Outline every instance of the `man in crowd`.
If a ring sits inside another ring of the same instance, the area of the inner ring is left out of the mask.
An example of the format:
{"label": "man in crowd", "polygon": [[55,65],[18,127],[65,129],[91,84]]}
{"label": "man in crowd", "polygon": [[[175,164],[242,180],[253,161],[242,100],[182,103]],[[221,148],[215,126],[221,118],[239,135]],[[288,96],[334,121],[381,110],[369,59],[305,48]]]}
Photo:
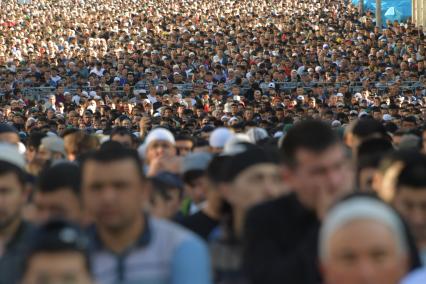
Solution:
{"label": "man in crowd", "polygon": [[409,224],[416,240],[418,249],[419,249],[422,260],[422,264],[426,266],[426,179],[425,175],[426,167],[426,155],[416,155],[411,152],[412,158],[404,163],[399,173],[396,178],[396,191],[394,197],[393,203],[395,207]]}
{"label": "man in crowd", "polygon": [[0,283],[3,284],[17,283],[20,276],[24,258],[24,252],[30,238],[32,227],[29,223],[23,220],[22,213],[23,206],[26,204],[29,192],[27,185],[27,180],[25,172],[25,162],[23,157],[18,151],[17,147],[13,145],[1,143],[0,146],[0,276]]}
{"label": "man in crowd", "polygon": [[34,194],[35,216],[35,220],[40,223],[43,223],[49,220],[57,218],[62,218],[71,222],[83,224],[83,210],[80,198],[80,170],[77,165],[66,162],[61,162],[43,171],[38,178],[37,187]]}
{"label": "man in crowd", "polygon": [[254,208],[248,215],[246,220],[244,261],[247,275],[252,283],[278,283],[282,282],[297,283],[317,283],[319,275],[316,264],[317,257],[316,252],[318,232],[321,221],[329,208],[336,200],[353,189],[353,175],[348,156],[343,146],[330,127],[321,122],[315,121],[299,123],[287,133],[281,146],[281,152],[284,160],[283,169],[283,176],[294,192],[288,195]]}
{"label": "man in crowd", "polygon": [[319,242],[319,255],[325,283],[332,284],[351,284],[366,283],[389,284],[399,284],[408,270],[409,253],[407,240],[405,237],[404,228],[400,219],[394,211],[384,203],[371,197],[352,197],[335,206],[326,216],[322,225]]}
{"label": "man in crowd", "polygon": [[90,284],[94,283],[91,276],[90,265],[87,249],[87,240],[79,228],[72,224],[62,221],[49,221],[35,231],[26,252],[26,256],[24,266],[24,271],[21,283],[25,284],[50,283],[71,283]]}
{"label": "man in crowd", "polygon": [[212,158],[212,154],[200,152],[202,153],[193,153],[189,154],[183,159],[182,166],[182,178],[184,182],[187,200],[183,205],[182,211],[185,216],[192,215],[196,213],[203,208],[203,204],[205,200],[208,188],[208,181],[206,173],[206,170]]}
{"label": "man in crowd", "polygon": [[161,221],[150,217],[141,211],[141,206],[146,188],[146,180],[141,161],[135,151],[111,144],[85,157],[81,165],[82,191],[85,208],[94,219],[95,226],[91,233],[91,253],[92,271],[95,279],[101,283],[139,283],[144,282],[167,283],[195,283],[200,284],[211,283],[209,262],[207,250],[203,242],[191,233],[167,221]]}

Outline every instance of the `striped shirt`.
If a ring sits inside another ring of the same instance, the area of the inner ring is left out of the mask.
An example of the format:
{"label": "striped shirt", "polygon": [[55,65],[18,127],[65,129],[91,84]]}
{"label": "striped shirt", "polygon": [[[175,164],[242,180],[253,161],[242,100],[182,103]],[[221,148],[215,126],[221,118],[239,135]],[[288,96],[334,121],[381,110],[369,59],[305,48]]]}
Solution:
{"label": "striped shirt", "polygon": [[91,257],[92,271],[96,281],[100,284],[190,284],[207,284],[211,283],[211,270],[208,249],[202,240],[192,233],[181,227],[170,222],[149,217],[146,217],[145,229],[136,244],[120,254],[115,254],[103,246],[96,234],[95,227],[90,234],[91,244]]}

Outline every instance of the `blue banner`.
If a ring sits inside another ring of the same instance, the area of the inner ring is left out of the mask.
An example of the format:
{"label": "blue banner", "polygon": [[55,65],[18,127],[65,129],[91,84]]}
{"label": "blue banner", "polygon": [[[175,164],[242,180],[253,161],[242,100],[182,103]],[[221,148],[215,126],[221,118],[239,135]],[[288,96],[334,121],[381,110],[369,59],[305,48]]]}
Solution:
{"label": "blue banner", "polygon": [[[412,16],[412,0],[381,0],[382,10],[382,21],[385,26],[386,20],[390,20],[392,21],[396,20],[400,22],[403,21]],[[376,8],[376,0],[364,0],[364,9],[373,11],[375,14]],[[357,6],[360,0],[352,0],[352,3]]]}

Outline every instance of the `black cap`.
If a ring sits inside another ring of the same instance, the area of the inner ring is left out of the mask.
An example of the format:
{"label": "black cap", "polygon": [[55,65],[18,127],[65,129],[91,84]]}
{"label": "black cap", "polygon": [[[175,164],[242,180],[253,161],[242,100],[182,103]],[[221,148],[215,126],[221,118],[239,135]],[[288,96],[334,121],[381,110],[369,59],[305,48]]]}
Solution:
{"label": "black cap", "polygon": [[3,133],[18,133],[17,129],[11,125],[10,125],[6,123],[1,123],[0,126],[0,134]]}

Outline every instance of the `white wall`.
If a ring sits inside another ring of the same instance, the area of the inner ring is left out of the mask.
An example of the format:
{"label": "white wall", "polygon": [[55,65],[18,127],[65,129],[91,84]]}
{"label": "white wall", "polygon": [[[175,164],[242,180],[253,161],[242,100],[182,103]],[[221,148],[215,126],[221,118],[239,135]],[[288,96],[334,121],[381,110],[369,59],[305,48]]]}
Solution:
{"label": "white wall", "polygon": [[412,7],[413,11],[412,16],[413,14],[413,20],[417,27],[418,26],[423,26],[424,30],[426,30],[426,0],[412,0]]}

